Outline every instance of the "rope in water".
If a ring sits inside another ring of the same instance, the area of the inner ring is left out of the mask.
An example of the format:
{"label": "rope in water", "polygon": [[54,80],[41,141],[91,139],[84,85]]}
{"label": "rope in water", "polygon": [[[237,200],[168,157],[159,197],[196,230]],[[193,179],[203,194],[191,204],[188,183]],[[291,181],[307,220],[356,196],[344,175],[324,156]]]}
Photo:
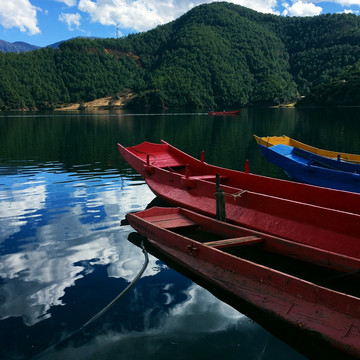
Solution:
{"label": "rope in water", "polygon": [[141,245],[145,258],[145,261],[140,271],[130,284],[116,297],[106,306],[99,312],[94,316],[79,329],[80,330],[84,329],[87,326],[93,322],[101,316],[113,306],[123,295],[131,289],[140,278],[144,272],[147,266],[149,261],[148,256],[148,254],[142,242]]}
{"label": "rope in water", "polygon": [[148,254],[144,246],[143,242],[141,242],[142,251],[145,257],[144,263],[140,271],[130,284],[106,306],[78,329],[72,332],[67,336],[50,347],[40,353],[31,359],[33,360],[37,359],[50,351],[63,342],[69,339],[77,333],[84,330],[88,326],[100,317],[107,311],[124,295],[133,287],[143,274],[149,262]]}

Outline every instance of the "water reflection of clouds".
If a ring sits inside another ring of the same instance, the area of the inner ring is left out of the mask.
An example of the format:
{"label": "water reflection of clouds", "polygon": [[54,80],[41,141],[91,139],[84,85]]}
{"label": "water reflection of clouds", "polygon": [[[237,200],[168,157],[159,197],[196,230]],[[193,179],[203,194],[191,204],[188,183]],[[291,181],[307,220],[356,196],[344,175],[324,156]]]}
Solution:
{"label": "water reflection of clouds", "polygon": [[[30,326],[48,317],[47,312],[52,305],[61,305],[61,298],[64,294],[65,288],[72,285],[79,277],[80,267],[74,267],[63,273],[60,272],[68,265],[66,259],[58,259],[55,261],[49,257],[47,251],[37,251],[24,254],[9,255],[0,259],[3,264],[0,274],[2,278],[6,280],[4,284],[0,287],[0,292],[2,300],[0,307],[1,319],[12,317],[22,316],[25,324]],[[9,278],[6,278],[8,273]]]}
{"label": "water reflection of clouds", "polygon": [[22,189],[17,189],[18,185],[15,184],[13,188],[6,187],[2,190],[0,190],[0,242],[4,241],[7,238],[20,230],[22,226],[26,225],[28,217],[35,213],[39,210],[44,208],[46,196],[46,186],[43,184],[36,185],[30,184],[26,187]]}
{"label": "water reflection of clouds", "polygon": [[[89,343],[80,347],[69,347],[58,352],[53,352],[48,358],[53,360],[66,358],[87,359],[98,359],[102,358],[111,359],[139,359],[157,356],[164,359],[175,355],[174,351],[181,351],[181,359],[190,358],[191,354],[183,351],[191,350],[186,346],[194,346],[194,343],[203,341],[202,339],[210,335],[234,330],[236,326],[241,324],[241,331],[249,335],[257,325],[248,320],[245,316],[226,304],[220,301],[207,291],[193,283],[186,291],[187,299],[169,308],[168,312],[164,313],[160,322],[156,322],[156,326],[148,327],[143,331],[134,331],[110,332],[98,336]],[[147,303],[154,304],[154,299],[147,299]],[[206,346],[211,349],[211,343]],[[155,303],[157,307],[163,305]],[[203,354],[203,358],[208,354]]]}
{"label": "water reflection of clouds", "polygon": [[171,332],[185,330],[192,333],[211,332],[216,332],[225,330],[230,324],[236,323],[240,319],[245,317],[242,314],[217,299],[208,292],[199,286],[193,285],[188,290],[188,300],[183,303],[176,305],[171,311],[171,318],[166,322],[165,327]]}
{"label": "water reflection of clouds", "polygon": [[[143,209],[154,197],[146,185],[134,186],[124,183],[122,188],[115,185],[111,187],[103,186],[94,189],[94,185],[79,187],[72,186],[76,181],[69,182],[66,174],[48,174],[41,173],[42,185],[22,184],[21,189],[16,189],[19,185],[13,184],[0,193],[0,217],[1,237],[4,241],[17,234],[18,239],[11,239],[22,244],[16,253],[4,253],[0,257],[0,276],[3,280],[0,290],[0,320],[10,317],[22,316],[26,325],[33,325],[49,316],[48,312],[51,306],[64,305],[62,301],[66,288],[74,285],[77,280],[86,275],[81,261],[93,265],[108,265],[108,275],[131,281],[142,266],[143,256],[140,250],[126,240],[131,227],[120,228],[119,223],[126,213],[134,210],[131,204],[137,204],[137,210]],[[41,223],[33,227],[32,231],[24,231],[19,235],[20,230],[30,221],[32,214],[41,209]],[[156,261],[153,257],[145,275],[151,276],[160,270],[156,268]],[[101,213],[100,220],[93,219],[100,214],[88,211],[94,209],[94,203]],[[85,216],[93,217],[83,221]],[[120,180],[115,178],[114,183]],[[52,187],[56,186],[56,192]]]}
{"label": "water reflection of clouds", "polygon": [[[22,316],[26,324],[30,326],[42,320],[51,306],[64,305],[61,299],[64,295],[66,288],[74,285],[77,280],[84,276],[84,266],[80,265],[82,261],[89,261],[91,265],[109,265],[107,274],[111,277],[123,278],[130,282],[142,267],[143,259],[140,249],[127,242],[127,232],[121,232],[118,237],[113,236],[105,237],[89,236],[85,244],[72,246],[67,249],[56,249],[56,244],[47,244],[41,249],[20,253],[7,255],[0,258],[1,263],[0,276],[7,281],[0,288],[2,302],[0,306],[1,319],[13,316]],[[144,276],[153,276],[160,270],[154,257],[150,257],[150,262]]]}
{"label": "water reflection of clouds", "polygon": [[[167,298],[160,304],[157,297],[143,299],[144,319],[149,326],[145,326],[144,331],[126,330],[117,331],[111,330],[101,334],[81,346],[69,346],[57,351],[53,350],[40,359],[52,360],[69,359],[85,360],[106,359],[110,360],[173,359],[211,359],[215,358],[228,359],[241,358],[270,360],[275,358],[304,360],[305,357],[293,350],[245,316],[216,298],[210,292],[193,283],[189,288],[185,290],[187,296],[185,300],[170,307],[166,312],[160,313],[155,309],[167,305]],[[159,321],[146,320],[146,316],[162,316]],[[173,284],[168,284],[163,287],[164,291],[171,290]],[[279,348],[282,352],[279,356]]]}

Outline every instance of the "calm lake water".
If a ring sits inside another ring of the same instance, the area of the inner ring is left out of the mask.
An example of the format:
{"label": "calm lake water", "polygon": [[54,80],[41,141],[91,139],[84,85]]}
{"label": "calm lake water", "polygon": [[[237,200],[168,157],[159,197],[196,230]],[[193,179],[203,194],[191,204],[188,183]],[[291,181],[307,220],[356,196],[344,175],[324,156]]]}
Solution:
{"label": "calm lake water", "polygon": [[154,198],[144,181],[120,156],[116,147],[117,141],[127,146],[146,141],[158,142],[163,139],[196,157],[205,149],[205,161],[221,166],[242,170],[246,159],[250,161],[250,172],[286,179],[282,171],[264,160],[252,135],[287,135],[318,147],[360,154],[360,108],[348,109],[264,109],[244,110],[240,116],[224,117],[209,117],[205,114],[170,113],[152,114],[132,114],[124,112],[69,113],[0,113],[0,359],[30,359],[36,356],[41,359],[214,359],[304,359],[302,355],[285,342],[249,318],[220,300],[203,288],[151,255],[149,264],[142,278],[111,309],[81,332],[75,332],[123,290],[141,269],[144,259],[141,249],[129,242],[128,237],[134,230],[129,226],[119,226],[127,212],[145,209]]}

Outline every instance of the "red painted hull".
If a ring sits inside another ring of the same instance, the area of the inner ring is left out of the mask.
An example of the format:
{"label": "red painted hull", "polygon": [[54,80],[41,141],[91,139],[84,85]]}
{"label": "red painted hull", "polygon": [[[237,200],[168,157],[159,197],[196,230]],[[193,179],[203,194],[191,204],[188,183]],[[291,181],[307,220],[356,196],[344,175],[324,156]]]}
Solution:
{"label": "red painted hull", "polygon": [[156,144],[146,142],[136,146],[127,148],[118,144],[120,153],[131,166],[142,175],[150,188],[157,196],[172,204],[190,209],[215,218],[216,210],[215,187],[214,179],[217,172],[223,178],[221,188],[230,196],[226,196],[226,209],[227,221],[236,224],[277,236],[299,243],[305,244],[332,252],[354,257],[360,259],[360,242],[359,235],[360,213],[360,194],[345,192],[269,178],[213,166],[197,160],[166,143]]}
{"label": "red painted hull", "polygon": [[239,115],[241,111],[242,110],[237,110],[233,111],[210,111],[209,110],[208,115],[213,116],[217,116],[234,115]]}
{"label": "red painted hull", "polygon": [[[360,299],[357,293],[353,294],[321,286],[292,274],[290,270],[279,270],[255,261],[229,254],[222,249],[251,247],[252,249],[279,254],[284,258],[288,256],[287,251],[291,248],[287,240],[271,236],[214,220],[184,209],[174,208],[152,208],[141,212],[127,215],[130,224],[143,235],[158,249],[174,261],[206,280],[283,321],[314,335],[319,335],[329,344],[352,356],[360,357]],[[298,244],[300,252],[309,256],[315,261],[322,258],[326,252]],[[333,264],[352,263],[353,269],[360,269],[360,260],[333,254]],[[193,238],[195,230],[201,228],[207,231],[203,238],[198,234]],[[215,241],[207,239],[208,234],[219,236],[220,240]],[[309,264],[307,256],[302,258],[304,268]],[[186,236],[179,233],[187,229]],[[303,246],[307,251],[300,251]]]}

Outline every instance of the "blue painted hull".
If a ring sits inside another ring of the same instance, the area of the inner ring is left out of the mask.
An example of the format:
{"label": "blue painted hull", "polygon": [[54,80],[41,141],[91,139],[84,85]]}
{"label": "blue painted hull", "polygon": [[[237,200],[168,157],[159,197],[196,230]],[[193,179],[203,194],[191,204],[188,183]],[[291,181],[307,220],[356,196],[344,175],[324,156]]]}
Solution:
{"label": "blue painted hull", "polygon": [[[360,192],[360,166],[356,164],[351,164],[340,161],[319,156],[300,149],[285,145],[280,144],[270,147],[259,145],[262,152],[265,158],[285,171],[285,172],[292,180],[318,186],[354,192]],[[359,173],[354,172],[359,170]]]}
{"label": "blue painted hull", "polygon": [[294,154],[306,159],[311,162],[311,164],[318,166],[323,167],[330,169],[348,172],[353,173],[360,173],[360,164],[351,162],[343,161],[339,158],[337,159],[325,157],[305,150],[298,148],[294,147],[293,150]]}

